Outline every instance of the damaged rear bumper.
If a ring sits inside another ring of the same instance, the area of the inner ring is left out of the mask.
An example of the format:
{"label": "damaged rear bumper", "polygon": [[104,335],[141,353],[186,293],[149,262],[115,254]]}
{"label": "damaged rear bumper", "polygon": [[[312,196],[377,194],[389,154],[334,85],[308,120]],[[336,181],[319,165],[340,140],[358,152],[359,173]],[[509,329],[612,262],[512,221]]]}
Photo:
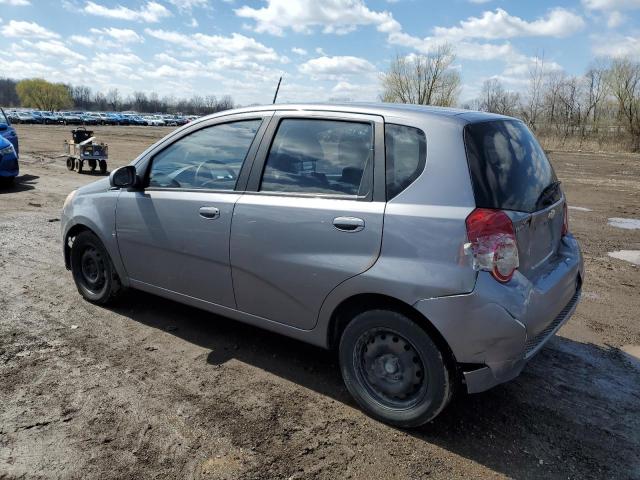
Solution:
{"label": "damaged rear bumper", "polygon": [[475,288],[468,294],[422,300],[413,305],[437,328],[449,345],[458,363],[462,365],[465,384],[469,393],[477,393],[517,377],[526,364],[573,314],[579,302],[582,279],[584,274],[582,256],[576,240],[570,235],[563,239],[558,258],[553,267],[531,280],[518,273],[506,284],[497,283],[487,272],[479,272]]}

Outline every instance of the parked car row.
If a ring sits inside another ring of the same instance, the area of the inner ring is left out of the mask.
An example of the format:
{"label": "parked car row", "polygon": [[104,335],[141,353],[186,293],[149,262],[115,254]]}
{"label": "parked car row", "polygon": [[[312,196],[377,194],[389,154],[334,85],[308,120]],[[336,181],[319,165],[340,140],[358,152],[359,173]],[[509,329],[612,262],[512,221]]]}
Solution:
{"label": "parked car row", "polygon": [[52,124],[75,125],[128,125],[151,126],[182,126],[199,117],[195,116],[172,115],[168,114],[148,114],[128,113],[106,112],[90,112],[74,111],[56,112],[29,110],[15,110],[6,112],[8,118],[12,123],[19,124],[42,124],[47,125]]}

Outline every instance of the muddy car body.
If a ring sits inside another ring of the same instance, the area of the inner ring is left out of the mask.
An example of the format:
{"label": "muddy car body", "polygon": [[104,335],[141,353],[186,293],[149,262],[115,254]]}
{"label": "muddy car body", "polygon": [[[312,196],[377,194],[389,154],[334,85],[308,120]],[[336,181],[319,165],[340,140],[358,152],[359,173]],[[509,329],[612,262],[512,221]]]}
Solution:
{"label": "muddy car body", "polygon": [[458,382],[469,392],[479,392],[518,376],[525,364],[570,317],[579,299],[584,267],[579,246],[566,225],[566,200],[547,158],[524,124],[512,118],[469,111],[388,104],[329,105],[270,105],[224,112],[199,119],[175,131],[142,153],[132,164],[70,194],[62,212],[64,256],[81,294],[90,301],[106,303],[123,287],[133,287],[328,348],[338,348],[344,383],[361,406],[374,417],[399,426],[415,426],[431,420],[446,406]]}

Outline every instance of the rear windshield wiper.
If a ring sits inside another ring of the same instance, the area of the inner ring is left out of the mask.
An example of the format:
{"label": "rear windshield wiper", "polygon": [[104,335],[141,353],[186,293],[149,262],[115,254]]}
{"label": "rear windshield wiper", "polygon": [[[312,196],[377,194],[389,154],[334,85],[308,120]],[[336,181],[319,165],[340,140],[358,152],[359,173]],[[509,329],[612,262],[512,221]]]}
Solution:
{"label": "rear windshield wiper", "polygon": [[552,194],[556,192],[562,181],[556,180],[551,183],[544,188],[540,193],[536,202],[536,206],[544,206],[549,205],[549,198]]}

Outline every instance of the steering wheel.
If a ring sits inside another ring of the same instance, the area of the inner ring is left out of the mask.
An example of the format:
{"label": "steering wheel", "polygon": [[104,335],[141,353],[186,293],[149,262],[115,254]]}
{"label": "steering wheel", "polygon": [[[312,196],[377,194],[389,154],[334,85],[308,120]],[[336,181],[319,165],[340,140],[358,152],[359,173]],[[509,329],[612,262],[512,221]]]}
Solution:
{"label": "steering wheel", "polygon": [[[206,167],[208,171],[210,179],[204,181],[200,181],[200,171],[202,164],[198,168],[195,175],[195,180],[197,185],[199,185],[199,188],[207,188],[209,185],[214,184],[220,179],[216,178],[211,167],[207,165]],[[232,168],[225,166],[221,166],[221,169],[225,170],[229,175],[231,179],[236,180],[236,172]]]}

